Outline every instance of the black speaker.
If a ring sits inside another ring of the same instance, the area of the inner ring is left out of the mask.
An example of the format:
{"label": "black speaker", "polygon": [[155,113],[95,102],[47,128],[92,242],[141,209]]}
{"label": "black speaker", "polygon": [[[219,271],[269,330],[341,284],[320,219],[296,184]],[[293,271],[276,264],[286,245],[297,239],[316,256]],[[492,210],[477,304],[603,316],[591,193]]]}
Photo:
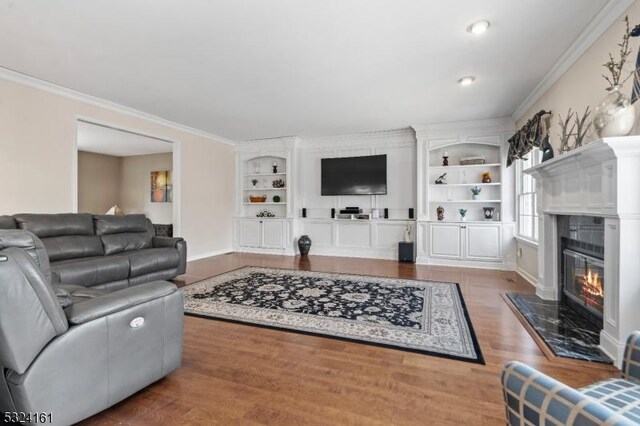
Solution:
{"label": "black speaker", "polygon": [[389,218],[389,210],[388,208],[384,208],[384,218],[387,219]]}
{"label": "black speaker", "polygon": [[302,208],[302,217],[305,218],[307,217],[307,213],[306,208]]}
{"label": "black speaker", "polygon": [[406,262],[415,263],[415,246],[413,242],[399,242],[398,249],[398,262]]}
{"label": "black speaker", "polygon": [[409,208],[408,211],[408,218],[410,219],[414,219],[414,208]]}
{"label": "black speaker", "polygon": [[335,208],[332,208],[331,211],[331,218],[335,218]]}

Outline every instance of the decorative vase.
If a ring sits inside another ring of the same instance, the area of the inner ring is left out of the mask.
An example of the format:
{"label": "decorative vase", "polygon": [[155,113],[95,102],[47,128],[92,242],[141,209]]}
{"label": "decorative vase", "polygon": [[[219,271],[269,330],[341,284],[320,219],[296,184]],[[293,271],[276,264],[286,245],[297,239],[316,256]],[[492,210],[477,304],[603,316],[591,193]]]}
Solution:
{"label": "decorative vase", "polygon": [[593,122],[595,129],[600,137],[606,137],[623,136],[628,135],[634,126],[635,118],[635,107],[631,103],[628,97],[620,92],[621,84],[607,88],[608,95],[597,105]]}
{"label": "decorative vase", "polygon": [[547,134],[542,144],[541,148],[543,152],[542,160],[540,161],[544,162],[546,161],[554,158],[554,153],[552,145],[550,143],[550,138],[548,134]]}
{"label": "decorative vase", "polygon": [[404,238],[404,242],[411,242],[411,230],[410,226],[407,225],[406,229],[405,227]]}
{"label": "decorative vase", "polygon": [[444,220],[444,216],[445,210],[442,206],[438,206],[436,211],[437,213],[437,219],[438,221],[442,221]]}
{"label": "decorative vase", "polygon": [[493,207],[483,207],[484,215],[484,219],[489,221],[492,220],[493,220],[494,216],[495,208]]}
{"label": "decorative vase", "polygon": [[478,198],[478,194],[472,194],[472,200],[477,200]]}
{"label": "decorative vase", "polygon": [[460,220],[461,222],[465,222],[466,220],[466,216],[462,216],[462,214]]}
{"label": "decorative vase", "polygon": [[301,256],[305,256],[309,253],[312,243],[312,242],[308,235],[302,235],[298,240],[298,246]]}

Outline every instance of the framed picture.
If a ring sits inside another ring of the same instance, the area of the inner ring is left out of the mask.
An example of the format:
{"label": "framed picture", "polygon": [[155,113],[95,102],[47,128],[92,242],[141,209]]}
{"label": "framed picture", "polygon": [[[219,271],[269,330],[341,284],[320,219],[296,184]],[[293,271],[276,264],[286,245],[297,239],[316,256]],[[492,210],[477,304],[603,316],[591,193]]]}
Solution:
{"label": "framed picture", "polygon": [[151,171],[151,185],[150,194],[151,202],[173,202],[173,196],[172,171]]}

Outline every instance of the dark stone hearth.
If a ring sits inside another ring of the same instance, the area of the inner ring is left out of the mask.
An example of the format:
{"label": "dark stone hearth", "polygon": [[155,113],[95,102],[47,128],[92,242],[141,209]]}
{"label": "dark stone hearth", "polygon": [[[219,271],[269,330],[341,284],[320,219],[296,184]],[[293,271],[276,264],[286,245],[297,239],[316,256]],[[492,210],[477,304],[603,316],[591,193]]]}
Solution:
{"label": "dark stone hearth", "polygon": [[612,364],[612,360],[598,348],[600,330],[589,321],[561,302],[544,300],[535,295],[512,293],[507,293],[508,297],[545,342],[556,356],[602,363]]}

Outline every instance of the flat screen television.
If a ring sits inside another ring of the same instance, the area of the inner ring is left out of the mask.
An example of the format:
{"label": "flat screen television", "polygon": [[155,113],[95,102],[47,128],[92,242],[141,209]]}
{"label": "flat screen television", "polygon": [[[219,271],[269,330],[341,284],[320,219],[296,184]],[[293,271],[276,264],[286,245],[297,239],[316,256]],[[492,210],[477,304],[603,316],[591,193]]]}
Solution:
{"label": "flat screen television", "polygon": [[323,158],[321,161],[321,195],[325,196],[334,195],[383,195],[387,194],[387,155],[374,155],[372,156],[332,158]]}

